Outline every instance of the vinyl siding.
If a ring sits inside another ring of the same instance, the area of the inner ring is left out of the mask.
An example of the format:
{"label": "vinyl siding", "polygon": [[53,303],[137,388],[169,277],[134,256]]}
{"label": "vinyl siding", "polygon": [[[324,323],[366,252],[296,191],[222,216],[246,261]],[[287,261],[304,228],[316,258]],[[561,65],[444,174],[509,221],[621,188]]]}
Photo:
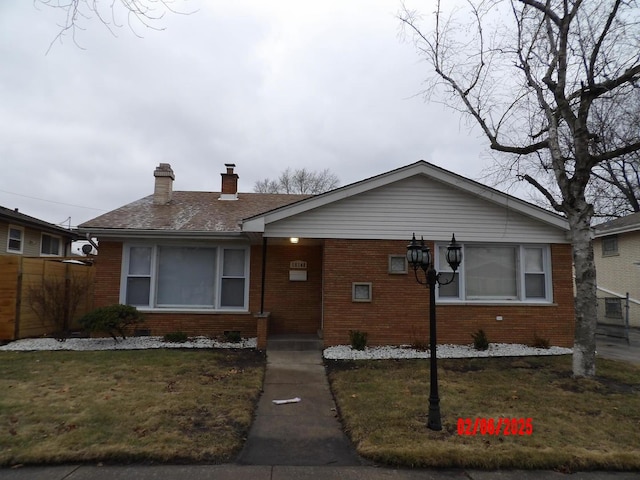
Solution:
{"label": "vinyl siding", "polygon": [[[640,231],[617,234],[618,242],[618,254],[603,256],[602,251],[602,243],[603,237],[595,238],[594,243],[594,258],[596,266],[598,286],[623,296],[628,292],[631,299],[640,300]],[[640,327],[640,306],[632,303],[630,309],[630,322],[632,326]],[[600,297],[614,296],[603,292],[598,292]]]}
{"label": "vinyl siding", "polygon": [[[23,228],[24,235],[23,238],[23,250],[21,255],[26,256],[33,257],[41,255],[41,246],[42,232],[38,230],[11,223],[13,224],[10,225]],[[9,223],[4,223],[0,223],[0,255],[8,254],[11,255],[17,253],[7,251]],[[63,256],[65,253],[65,243],[66,239],[55,234],[48,234],[60,238],[60,252]]]}
{"label": "vinyl siding", "polygon": [[460,241],[551,243],[567,243],[564,231],[483,199],[423,176],[414,176],[373,190],[343,199],[316,209],[268,224],[265,230],[266,237],[338,238],[367,239],[410,239],[413,232],[433,240],[442,241],[450,239],[453,231]]}

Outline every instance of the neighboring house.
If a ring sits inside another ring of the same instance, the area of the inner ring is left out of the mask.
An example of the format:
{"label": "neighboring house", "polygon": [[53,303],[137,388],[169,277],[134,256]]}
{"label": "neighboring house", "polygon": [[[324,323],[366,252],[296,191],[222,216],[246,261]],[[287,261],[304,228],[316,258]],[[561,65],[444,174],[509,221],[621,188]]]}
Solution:
{"label": "neighboring house", "polygon": [[636,213],[594,226],[594,257],[596,265],[599,303],[599,322],[604,323],[619,324],[623,322],[626,312],[626,295],[629,294],[629,322],[630,326],[640,327],[640,213]]}
{"label": "neighboring house", "polygon": [[0,206],[0,255],[9,254],[27,256],[66,256],[71,254],[71,243],[77,236],[69,230],[21,213],[17,209],[11,210]]}
{"label": "neighboring house", "polygon": [[315,196],[239,193],[233,164],[222,175],[222,193],[172,191],[174,173],[167,163],[155,169],[155,193],[80,225],[79,232],[99,238],[95,304],[129,303],[146,313],[147,327],[156,335],[179,330],[192,335],[218,335],[226,331],[239,331],[245,336],[264,336],[264,317],[268,317],[269,334],[320,333],[326,346],[349,343],[350,330],[367,332],[370,345],[425,343],[428,337],[428,290],[417,283],[404,255],[413,233],[425,240],[435,253],[435,265],[443,272],[448,268],[442,257],[453,232],[463,247],[464,259],[453,284],[438,289],[438,343],[470,344],[472,334],[482,327],[492,342],[532,343],[535,334],[558,346],[573,345],[574,317],[571,246],[567,238],[568,224],[562,217],[426,162],[422,161]]}

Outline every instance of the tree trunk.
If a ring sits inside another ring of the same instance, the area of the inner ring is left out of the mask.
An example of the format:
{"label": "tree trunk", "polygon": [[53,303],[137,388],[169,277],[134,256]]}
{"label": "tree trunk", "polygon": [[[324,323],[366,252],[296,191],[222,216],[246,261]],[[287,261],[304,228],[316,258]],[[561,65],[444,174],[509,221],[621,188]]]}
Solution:
{"label": "tree trunk", "polygon": [[597,321],[596,286],[596,272],[590,226],[592,214],[592,207],[586,202],[580,202],[574,208],[568,209],[567,216],[571,229],[576,285],[575,310],[575,330],[573,360],[573,377],[595,376],[595,333]]}

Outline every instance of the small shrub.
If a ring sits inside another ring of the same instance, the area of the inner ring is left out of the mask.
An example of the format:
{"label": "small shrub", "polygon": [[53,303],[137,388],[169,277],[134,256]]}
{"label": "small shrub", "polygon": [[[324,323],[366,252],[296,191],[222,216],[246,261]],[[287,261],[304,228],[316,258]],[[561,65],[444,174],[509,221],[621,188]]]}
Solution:
{"label": "small shrub", "polygon": [[233,343],[237,343],[241,342],[242,338],[240,331],[225,331],[224,334],[224,338],[226,342]]}
{"label": "small shrub", "polygon": [[83,328],[91,332],[108,333],[117,343],[117,338],[116,334],[118,334],[124,339],[126,338],[125,333],[125,329],[130,326],[142,323],[144,319],[141,313],[134,307],[126,305],[119,305],[117,304],[95,309],[84,316],[79,321]]}
{"label": "small shrub", "polygon": [[349,334],[351,346],[354,350],[365,350],[367,343],[367,333],[356,330],[350,330]]}
{"label": "small shrub", "polygon": [[170,332],[164,335],[163,340],[164,342],[175,343],[184,343],[188,341],[188,337],[187,334],[181,331],[177,331],[175,332]]}
{"label": "small shrub", "polygon": [[414,350],[421,351],[428,351],[430,350],[430,346],[428,341],[423,340],[415,339],[411,345]]}
{"label": "small shrub", "polygon": [[476,332],[471,334],[473,340],[474,348],[479,351],[484,351],[488,349],[489,345],[489,341],[483,329],[480,329]]}
{"label": "small shrub", "polygon": [[541,337],[534,332],[534,335],[533,340],[530,346],[536,348],[549,349],[550,347],[550,343],[549,339]]}

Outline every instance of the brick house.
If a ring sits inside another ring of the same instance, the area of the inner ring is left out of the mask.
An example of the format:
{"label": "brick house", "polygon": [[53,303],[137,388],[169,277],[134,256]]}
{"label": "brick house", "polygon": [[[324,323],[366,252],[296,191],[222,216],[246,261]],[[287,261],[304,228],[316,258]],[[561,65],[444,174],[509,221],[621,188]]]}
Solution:
{"label": "brick house", "polygon": [[636,213],[594,226],[594,259],[596,264],[599,302],[599,323],[622,324],[626,314],[625,307],[625,297],[629,293],[629,325],[633,327],[640,327],[640,213]]}
{"label": "brick house", "polygon": [[404,344],[428,340],[428,291],[417,284],[404,256],[413,233],[424,238],[434,253],[436,268],[447,271],[443,255],[453,231],[463,247],[464,260],[452,284],[438,289],[439,342],[465,344],[471,341],[470,334],[483,327],[491,342],[530,343],[536,334],[559,346],[572,346],[574,321],[571,246],[567,239],[568,224],[563,218],[528,203],[420,160],[413,164],[315,196],[238,193],[235,165],[227,165],[220,193],[172,191],[174,173],[167,163],[155,169],[155,193],[83,224],[79,231],[100,239],[96,279],[96,304],[129,303],[144,311],[152,335],[180,330],[190,334],[216,335],[237,329],[245,336],[272,334],[320,334],[325,346],[349,343],[349,330],[368,332],[369,344]]}

